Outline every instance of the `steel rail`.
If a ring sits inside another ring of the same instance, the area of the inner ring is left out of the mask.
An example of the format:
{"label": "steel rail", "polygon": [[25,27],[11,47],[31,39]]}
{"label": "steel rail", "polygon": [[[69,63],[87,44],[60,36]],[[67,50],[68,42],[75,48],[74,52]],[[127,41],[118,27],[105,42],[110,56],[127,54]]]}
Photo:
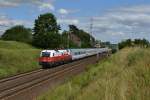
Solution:
{"label": "steel rail", "polygon": [[35,86],[37,84],[47,80],[50,79],[52,80],[60,77],[65,73],[67,73],[73,70],[78,69],[78,66],[80,66],[86,63],[88,61],[83,61],[85,62],[82,62],[78,64],[74,65],[70,67],[67,67],[63,69],[50,74],[44,77],[43,76],[36,79],[32,81],[24,83],[24,84],[16,86],[17,87],[11,87],[13,88],[4,91],[0,93],[0,98],[4,98],[14,94],[18,92],[28,88],[31,87]]}

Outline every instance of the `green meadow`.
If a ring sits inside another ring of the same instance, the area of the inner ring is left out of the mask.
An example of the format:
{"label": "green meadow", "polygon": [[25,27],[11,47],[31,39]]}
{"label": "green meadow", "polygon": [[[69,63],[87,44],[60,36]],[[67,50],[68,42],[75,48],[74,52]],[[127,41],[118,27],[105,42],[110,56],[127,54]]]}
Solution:
{"label": "green meadow", "polygon": [[40,50],[35,48],[30,45],[23,43],[12,41],[4,41],[0,40],[0,78],[6,77],[17,74],[26,72],[34,70],[40,68],[40,66],[38,64],[38,59],[40,52]]}

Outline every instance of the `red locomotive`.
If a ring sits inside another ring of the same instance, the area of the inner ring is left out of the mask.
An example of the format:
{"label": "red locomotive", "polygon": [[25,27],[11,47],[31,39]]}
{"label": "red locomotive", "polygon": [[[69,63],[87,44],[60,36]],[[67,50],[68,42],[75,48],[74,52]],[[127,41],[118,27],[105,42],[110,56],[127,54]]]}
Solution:
{"label": "red locomotive", "polygon": [[68,51],[66,50],[43,50],[41,53],[39,60],[40,65],[42,65],[44,67],[54,66],[60,64],[62,64],[68,62],[72,60],[72,58]]}

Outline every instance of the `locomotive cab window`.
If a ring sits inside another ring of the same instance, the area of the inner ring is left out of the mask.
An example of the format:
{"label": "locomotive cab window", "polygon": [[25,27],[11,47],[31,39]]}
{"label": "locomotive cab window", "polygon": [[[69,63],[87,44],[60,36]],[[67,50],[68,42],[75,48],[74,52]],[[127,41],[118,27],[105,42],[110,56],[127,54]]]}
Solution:
{"label": "locomotive cab window", "polygon": [[50,52],[42,52],[42,57],[50,57]]}

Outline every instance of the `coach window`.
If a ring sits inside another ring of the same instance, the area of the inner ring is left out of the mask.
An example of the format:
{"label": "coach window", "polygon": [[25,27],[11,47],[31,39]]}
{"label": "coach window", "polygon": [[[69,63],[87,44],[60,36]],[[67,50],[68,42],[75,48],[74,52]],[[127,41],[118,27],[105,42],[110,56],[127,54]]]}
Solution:
{"label": "coach window", "polygon": [[75,52],[75,55],[78,55],[78,52]]}

